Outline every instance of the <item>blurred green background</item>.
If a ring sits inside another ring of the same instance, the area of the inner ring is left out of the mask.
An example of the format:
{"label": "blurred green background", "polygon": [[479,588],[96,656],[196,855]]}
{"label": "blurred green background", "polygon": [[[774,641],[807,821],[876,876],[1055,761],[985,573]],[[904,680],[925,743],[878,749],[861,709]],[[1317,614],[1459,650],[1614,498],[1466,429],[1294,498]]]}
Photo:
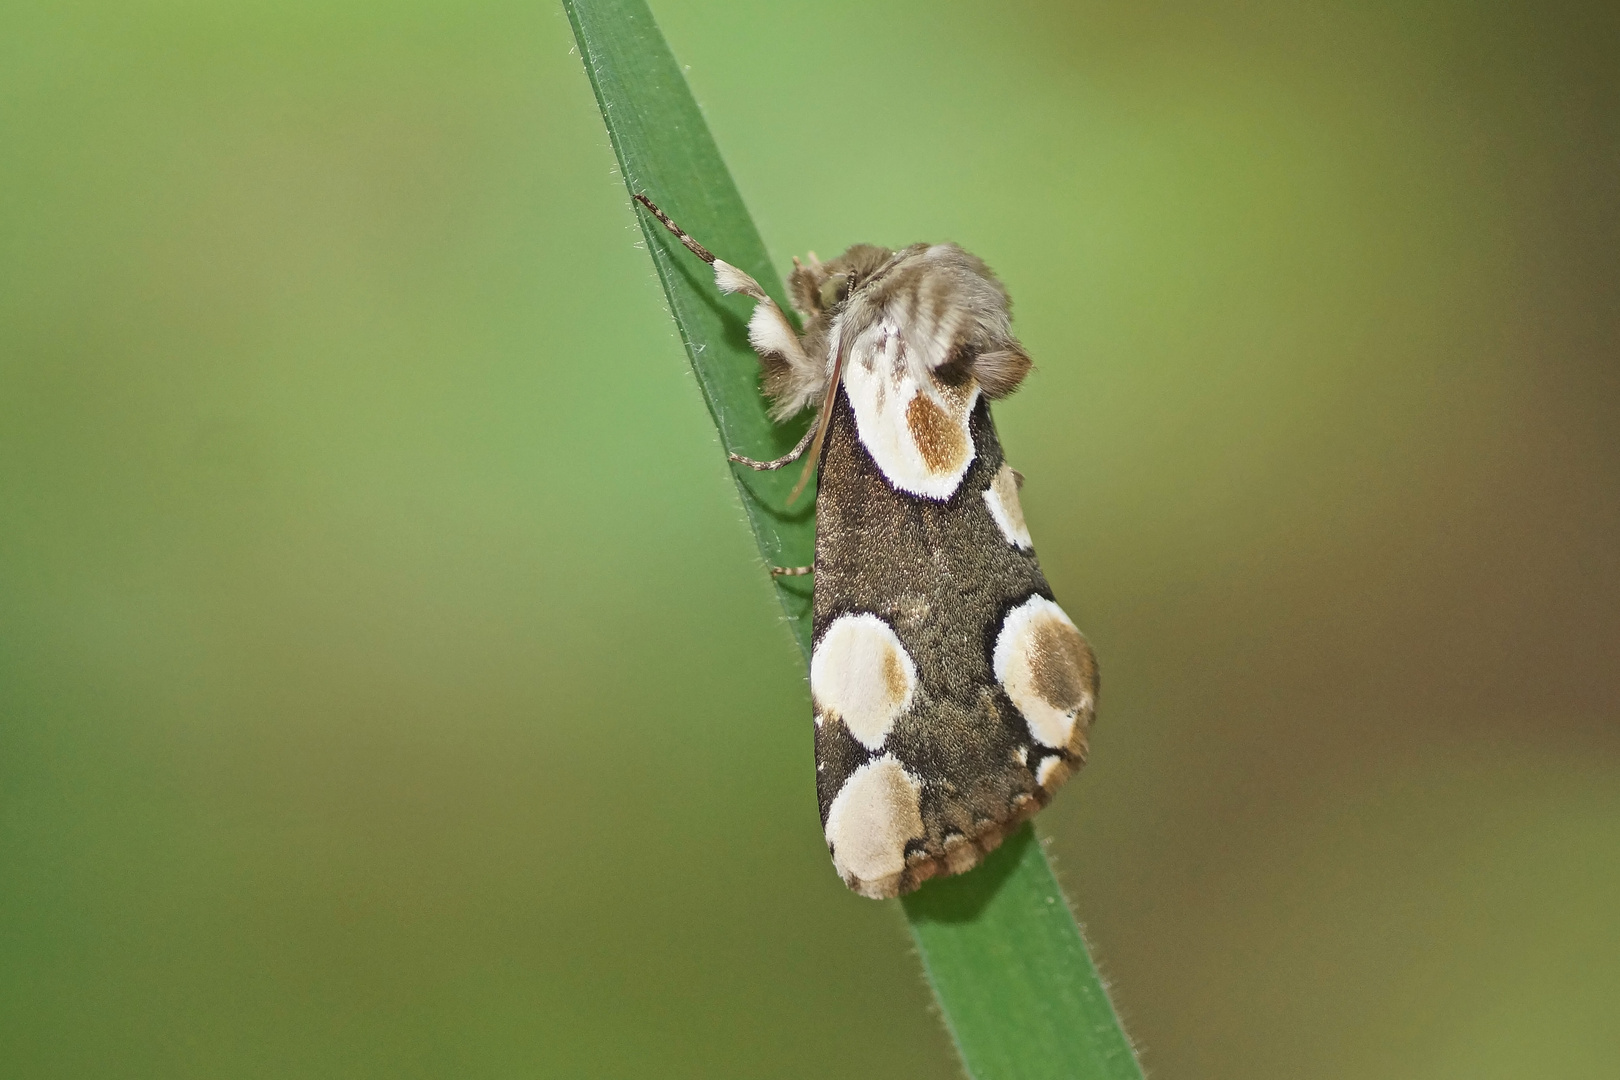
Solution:
{"label": "blurred green background", "polygon": [[[6,1077],[956,1076],[897,907],[851,896],[831,871],[816,822],[806,685],[635,226],[565,20],[552,3],[17,2],[0,14],[0,1056]],[[999,270],[1038,372],[997,414],[1049,578],[1101,654],[1105,688],[1092,765],[1040,821],[1125,1018],[1156,1077],[1604,1077],[1620,1069],[1620,28],[1614,5],[1193,4],[725,4],[653,2],[776,259],[863,242],[957,239]]]}

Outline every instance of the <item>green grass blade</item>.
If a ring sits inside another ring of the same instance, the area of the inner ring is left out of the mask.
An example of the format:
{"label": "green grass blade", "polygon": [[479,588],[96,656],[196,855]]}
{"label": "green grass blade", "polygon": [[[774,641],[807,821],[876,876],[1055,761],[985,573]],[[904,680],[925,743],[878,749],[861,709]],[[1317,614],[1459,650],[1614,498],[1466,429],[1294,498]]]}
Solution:
{"label": "green grass blade", "polygon": [[[1039,844],[1026,825],[972,874],[927,884],[903,904],[938,1003],[970,1074],[979,1080],[1048,1077],[1140,1079],[1141,1073]],[[780,280],[671,52],[643,0],[563,0],[628,189],[649,196],[686,230],[722,258],[749,272],[782,302]],[[718,296],[709,270],[650,217],[636,212],[696,376],[726,449],[756,457],[774,457],[793,445],[806,422],[779,429],[769,421],[757,382],[758,363],[745,337],[751,301]],[[805,565],[813,553],[813,507],[783,508],[798,471],[790,468],[772,474],[733,469],[762,555],[773,565]],[[775,584],[801,648],[808,655],[810,636],[810,588],[807,579],[785,579]]]}
{"label": "green grass blade", "polygon": [[[686,231],[727,262],[748,272],[788,311],[781,283],[676,61],[644,2],[637,0],[563,0],[628,189],[648,196]],[[758,386],[758,361],[747,340],[746,325],[754,303],[742,296],[722,297],[715,288],[711,271],[647,214],[635,210],[694,371],[725,449],[759,459],[775,458],[795,445],[808,420],[780,427],[771,422]],[[784,505],[799,472],[795,466],[774,472],[733,469],[761,555],[773,566],[803,566],[812,562],[814,523],[812,500],[802,499],[790,510]],[[781,578],[775,585],[801,648],[808,657],[810,638],[810,579]]]}
{"label": "green grass blade", "polygon": [[981,867],[964,875],[932,882],[902,900],[911,928],[947,1024],[972,1075],[981,1079],[1066,1077],[1141,1080],[1140,1069],[1032,827],[1026,824],[989,856]]}

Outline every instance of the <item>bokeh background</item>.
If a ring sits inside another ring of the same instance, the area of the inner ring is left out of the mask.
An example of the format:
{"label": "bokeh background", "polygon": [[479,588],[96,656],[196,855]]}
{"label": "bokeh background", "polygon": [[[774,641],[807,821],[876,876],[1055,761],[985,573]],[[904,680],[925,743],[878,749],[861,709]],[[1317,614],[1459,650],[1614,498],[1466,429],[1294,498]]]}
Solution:
{"label": "bokeh background", "polygon": [[[565,19],[551,2],[14,2],[0,16],[0,1060],[8,1077],[956,1076],[897,906],[856,899],[833,876],[817,830],[805,681],[640,240]],[[1092,765],[1039,822],[1151,1074],[1166,1077],[1603,1077],[1620,1070],[1620,30],[1614,5],[1327,3],[733,4],[654,0],[774,257],[948,237],[983,255],[1008,283],[1038,373],[997,414],[1049,579],[1100,652],[1105,688]]]}

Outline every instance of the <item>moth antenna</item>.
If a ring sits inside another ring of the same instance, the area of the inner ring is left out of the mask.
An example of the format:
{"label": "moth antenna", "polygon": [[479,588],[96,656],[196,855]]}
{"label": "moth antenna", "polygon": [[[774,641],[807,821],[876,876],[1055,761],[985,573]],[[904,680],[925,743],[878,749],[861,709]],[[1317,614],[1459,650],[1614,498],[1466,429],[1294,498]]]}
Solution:
{"label": "moth antenna", "polygon": [[716,261],[716,257],[697,241],[680,228],[655,204],[643,194],[637,193],[632,196],[660,221],[688,250],[708,264],[713,265]]}
{"label": "moth antenna", "polygon": [[824,440],[829,427],[845,354],[845,342],[840,333],[839,345],[824,401],[816,423],[815,435],[804,467],[797,483],[788,498],[785,505],[791,507],[805,487],[811,474],[817,465]]}

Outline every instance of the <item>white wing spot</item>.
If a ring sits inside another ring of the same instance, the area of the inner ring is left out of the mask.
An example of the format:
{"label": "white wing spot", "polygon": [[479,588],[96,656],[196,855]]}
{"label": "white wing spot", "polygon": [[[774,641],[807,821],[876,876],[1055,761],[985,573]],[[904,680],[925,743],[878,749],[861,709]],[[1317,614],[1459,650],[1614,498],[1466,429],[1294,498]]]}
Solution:
{"label": "white wing spot", "polygon": [[1005,462],[998,471],[983,496],[991,516],[1007,541],[1018,549],[1027,550],[1032,549],[1032,541],[1022,512],[1015,471]]}
{"label": "white wing spot", "polygon": [[915,665],[892,628],[876,615],[866,613],[840,616],[828,628],[814,648],[809,678],[818,722],[823,717],[837,717],[857,741],[870,750],[881,750],[896,718],[909,707],[918,681]]}
{"label": "white wing spot", "polygon": [[1062,758],[1055,756],[1044,758],[1037,767],[1036,776],[1037,783],[1044,788],[1049,786],[1055,775],[1058,783],[1067,778],[1069,770]]}
{"label": "white wing spot", "polygon": [[894,756],[886,754],[856,769],[838,792],[829,808],[825,833],[837,872],[854,888],[865,895],[893,895],[893,880],[904,870],[904,847],[909,840],[925,835],[920,814],[920,782],[908,773]]}
{"label": "white wing spot", "polygon": [[1056,748],[1068,747],[1074,735],[1077,717],[1092,707],[1096,673],[1088,644],[1059,606],[1044,597],[1034,596],[1007,614],[998,635],[992,658],[994,674],[1025,719],[1034,738],[1043,745]]}
{"label": "white wing spot", "polygon": [[949,499],[960,484],[976,455],[970,428],[970,417],[979,396],[978,385],[970,382],[966,388],[943,388],[933,381],[923,357],[901,358],[902,345],[916,351],[926,343],[904,339],[898,326],[880,321],[850,342],[851,360],[844,367],[843,382],[854,412],[858,437],[890,484],[898,490],[937,500]]}

